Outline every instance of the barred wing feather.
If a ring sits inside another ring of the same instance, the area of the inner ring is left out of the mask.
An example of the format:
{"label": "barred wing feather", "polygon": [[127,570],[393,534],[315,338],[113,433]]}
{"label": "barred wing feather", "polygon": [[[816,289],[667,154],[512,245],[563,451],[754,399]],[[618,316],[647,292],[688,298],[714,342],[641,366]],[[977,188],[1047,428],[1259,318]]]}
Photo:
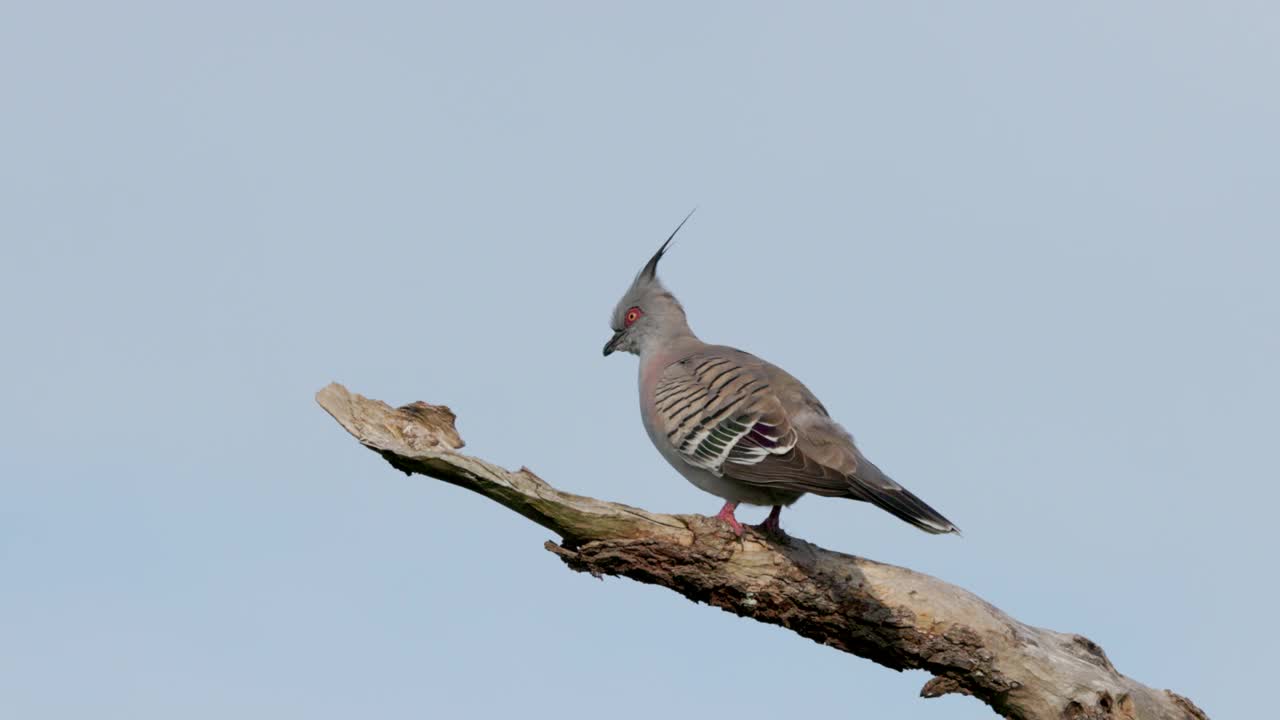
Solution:
{"label": "barred wing feather", "polygon": [[722,476],[726,465],[754,465],[775,454],[784,454],[794,447],[797,438],[763,374],[736,358],[713,354],[690,357],[667,368],[655,388],[654,407],[668,440],[686,462]]}

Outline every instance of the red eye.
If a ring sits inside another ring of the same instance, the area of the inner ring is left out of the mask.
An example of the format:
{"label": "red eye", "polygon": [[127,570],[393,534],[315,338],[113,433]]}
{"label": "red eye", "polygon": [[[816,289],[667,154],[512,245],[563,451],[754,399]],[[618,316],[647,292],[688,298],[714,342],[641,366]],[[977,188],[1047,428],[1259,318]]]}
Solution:
{"label": "red eye", "polygon": [[627,311],[625,318],[625,323],[628,327],[634,323],[643,313],[638,307],[633,307]]}

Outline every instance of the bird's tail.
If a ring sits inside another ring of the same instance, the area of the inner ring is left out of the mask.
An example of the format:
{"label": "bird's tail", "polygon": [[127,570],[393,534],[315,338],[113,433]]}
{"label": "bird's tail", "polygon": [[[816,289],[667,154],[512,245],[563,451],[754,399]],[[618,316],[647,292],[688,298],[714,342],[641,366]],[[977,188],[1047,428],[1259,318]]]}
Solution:
{"label": "bird's tail", "polygon": [[863,458],[856,472],[849,477],[851,488],[850,497],[871,503],[924,531],[933,534],[960,533],[960,529],[922,500],[887,476],[873,464]]}

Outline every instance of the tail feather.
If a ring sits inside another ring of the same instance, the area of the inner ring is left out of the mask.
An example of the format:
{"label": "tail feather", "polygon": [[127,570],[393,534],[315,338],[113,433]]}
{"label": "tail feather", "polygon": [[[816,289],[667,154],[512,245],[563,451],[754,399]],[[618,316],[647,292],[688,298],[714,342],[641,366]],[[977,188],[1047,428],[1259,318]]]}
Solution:
{"label": "tail feather", "polygon": [[922,500],[891,479],[872,464],[866,461],[854,475],[849,476],[851,497],[871,503],[918,528],[932,534],[960,533],[960,529]]}

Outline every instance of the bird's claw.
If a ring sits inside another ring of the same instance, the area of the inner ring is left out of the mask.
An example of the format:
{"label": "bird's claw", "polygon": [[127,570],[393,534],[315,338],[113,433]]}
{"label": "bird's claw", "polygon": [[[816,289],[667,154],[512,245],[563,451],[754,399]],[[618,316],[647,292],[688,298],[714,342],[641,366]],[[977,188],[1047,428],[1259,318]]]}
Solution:
{"label": "bird's claw", "polygon": [[785,537],[785,532],[781,529],[780,522],[780,516],[781,506],[774,506],[770,513],[762,523],[753,527],[758,531],[764,534],[781,537]]}
{"label": "bird's claw", "polygon": [[741,537],[744,532],[744,528],[734,515],[737,503],[726,502],[724,506],[716,516],[716,518],[727,523],[736,536]]}

